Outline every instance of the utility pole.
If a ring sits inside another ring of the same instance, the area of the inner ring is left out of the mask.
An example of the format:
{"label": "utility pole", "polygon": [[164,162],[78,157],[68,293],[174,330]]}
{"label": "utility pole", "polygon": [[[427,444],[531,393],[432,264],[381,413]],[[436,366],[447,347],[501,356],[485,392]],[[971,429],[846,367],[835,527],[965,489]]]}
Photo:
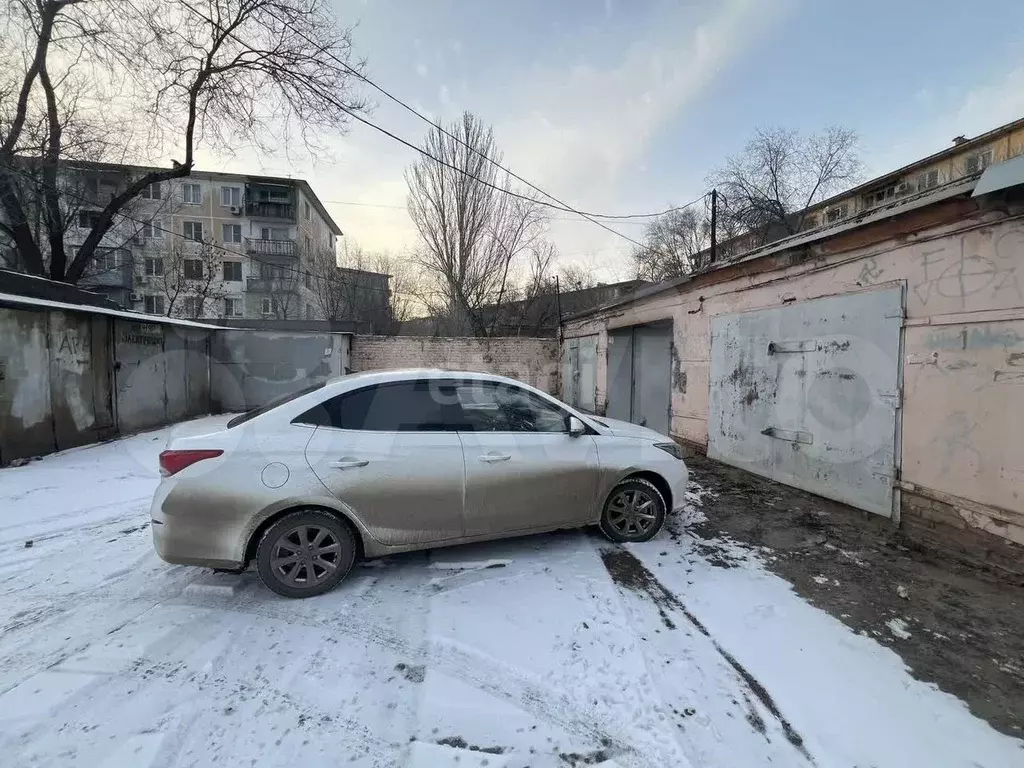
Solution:
{"label": "utility pole", "polygon": [[560,297],[560,290],[559,277],[556,273],[555,279],[556,287],[556,302],[558,321],[558,338],[560,343],[562,340],[562,313]]}
{"label": "utility pole", "polygon": [[710,248],[709,263],[715,263],[717,256],[717,197],[717,189],[712,189],[711,194],[710,243]]}

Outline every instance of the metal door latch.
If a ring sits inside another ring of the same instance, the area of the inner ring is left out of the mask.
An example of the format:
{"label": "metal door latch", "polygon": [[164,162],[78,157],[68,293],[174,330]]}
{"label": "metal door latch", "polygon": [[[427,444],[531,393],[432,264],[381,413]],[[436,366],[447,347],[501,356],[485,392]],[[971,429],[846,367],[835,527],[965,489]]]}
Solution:
{"label": "metal door latch", "polygon": [[761,430],[761,434],[767,436],[778,439],[798,443],[809,444],[813,444],[813,437],[812,433],[796,430],[785,430],[770,426]]}

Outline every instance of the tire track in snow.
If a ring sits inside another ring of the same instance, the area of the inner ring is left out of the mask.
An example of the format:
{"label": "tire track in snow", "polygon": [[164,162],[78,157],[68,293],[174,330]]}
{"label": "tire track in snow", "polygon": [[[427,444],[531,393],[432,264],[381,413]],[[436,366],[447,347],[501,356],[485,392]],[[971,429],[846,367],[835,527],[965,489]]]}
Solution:
{"label": "tire track in snow", "polygon": [[626,549],[605,547],[601,552],[601,557],[610,576],[620,586],[642,596],[649,598],[658,610],[663,622],[668,629],[673,630],[677,627],[668,614],[669,610],[679,611],[703,636],[709,639],[716,650],[733,669],[753,695],[779,723],[786,738],[811,764],[815,763],[805,745],[802,737],[780,711],[773,698],[760,682],[733,656],[720,645],[701,622],[691,613],[677,596],[666,588],[645,565]]}
{"label": "tire track in snow", "polygon": [[378,604],[390,602],[371,591],[343,605],[332,606],[343,618],[320,618],[315,603],[309,606],[289,604],[288,611],[265,601],[258,592],[242,596],[188,595],[189,606],[256,616],[265,619],[327,631],[336,636],[346,636],[390,651],[409,663],[420,664],[445,674],[523,710],[540,720],[555,725],[571,735],[604,746],[627,764],[661,768],[664,763],[647,759],[627,743],[628,736],[619,725],[595,710],[579,703],[552,689],[540,678],[526,674],[487,655],[449,641],[437,640],[422,642],[411,641],[401,633],[379,622],[364,618],[358,604],[367,601]]}

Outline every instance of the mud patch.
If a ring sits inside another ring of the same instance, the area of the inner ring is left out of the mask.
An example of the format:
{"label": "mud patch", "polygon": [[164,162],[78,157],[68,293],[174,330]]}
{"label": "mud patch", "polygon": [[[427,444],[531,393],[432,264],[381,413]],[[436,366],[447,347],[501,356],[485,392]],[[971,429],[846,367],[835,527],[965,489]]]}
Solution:
{"label": "mud patch", "polygon": [[491,746],[485,747],[468,743],[465,739],[460,736],[451,736],[435,741],[439,745],[445,746],[477,752],[497,755],[504,754],[508,749],[503,746]]}
{"label": "mud patch", "polygon": [[422,683],[425,678],[425,665],[408,665],[404,663],[400,663],[395,666],[396,671],[400,672],[407,681],[415,683]]}
{"label": "mud patch", "polygon": [[[915,677],[965,701],[971,712],[1007,735],[1024,738],[1024,671],[1018,671],[1024,654],[1024,613],[1021,609],[1024,579],[959,562],[946,553],[923,550],[901,536],[887,520],[695,455],[687,460],[693,481],[708,493],[701,499],[703,517],[688,524],[685,530],[674,530],[679,524],[668,517],[666,527],[675,540],[680,533],[710,541],[723,540],[758,553],[761,566],[789,582],[800,596],[862,635],[872,637],[900,655]],[[886,623],[896,618],[905,620],[912,636],[903,640],[893,636]],[[841,583],[842,589],[824,589],[819,579]]]}
{"label": "mud patch", "polygon": [[559,756],[562,761],[573,768],[578,766],[595,765],[611,759],[612,755],[605,749],[600,749],[584,753],[560,753]]}

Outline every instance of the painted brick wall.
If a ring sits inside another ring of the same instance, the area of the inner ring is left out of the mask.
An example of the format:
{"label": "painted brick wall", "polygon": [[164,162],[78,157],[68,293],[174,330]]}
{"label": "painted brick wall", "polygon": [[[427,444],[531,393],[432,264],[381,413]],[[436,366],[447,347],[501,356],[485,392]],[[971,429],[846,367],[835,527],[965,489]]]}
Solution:
{"label": "painted brick wall", "polygon": [[558,377],[558,341],[553,339],[517,337],[475,338],[396,337],[357,335],[351,341],[351,369],[355,372],[415,367],[436,368],[491,373],[512,377],[552,394],[557,393]]}

